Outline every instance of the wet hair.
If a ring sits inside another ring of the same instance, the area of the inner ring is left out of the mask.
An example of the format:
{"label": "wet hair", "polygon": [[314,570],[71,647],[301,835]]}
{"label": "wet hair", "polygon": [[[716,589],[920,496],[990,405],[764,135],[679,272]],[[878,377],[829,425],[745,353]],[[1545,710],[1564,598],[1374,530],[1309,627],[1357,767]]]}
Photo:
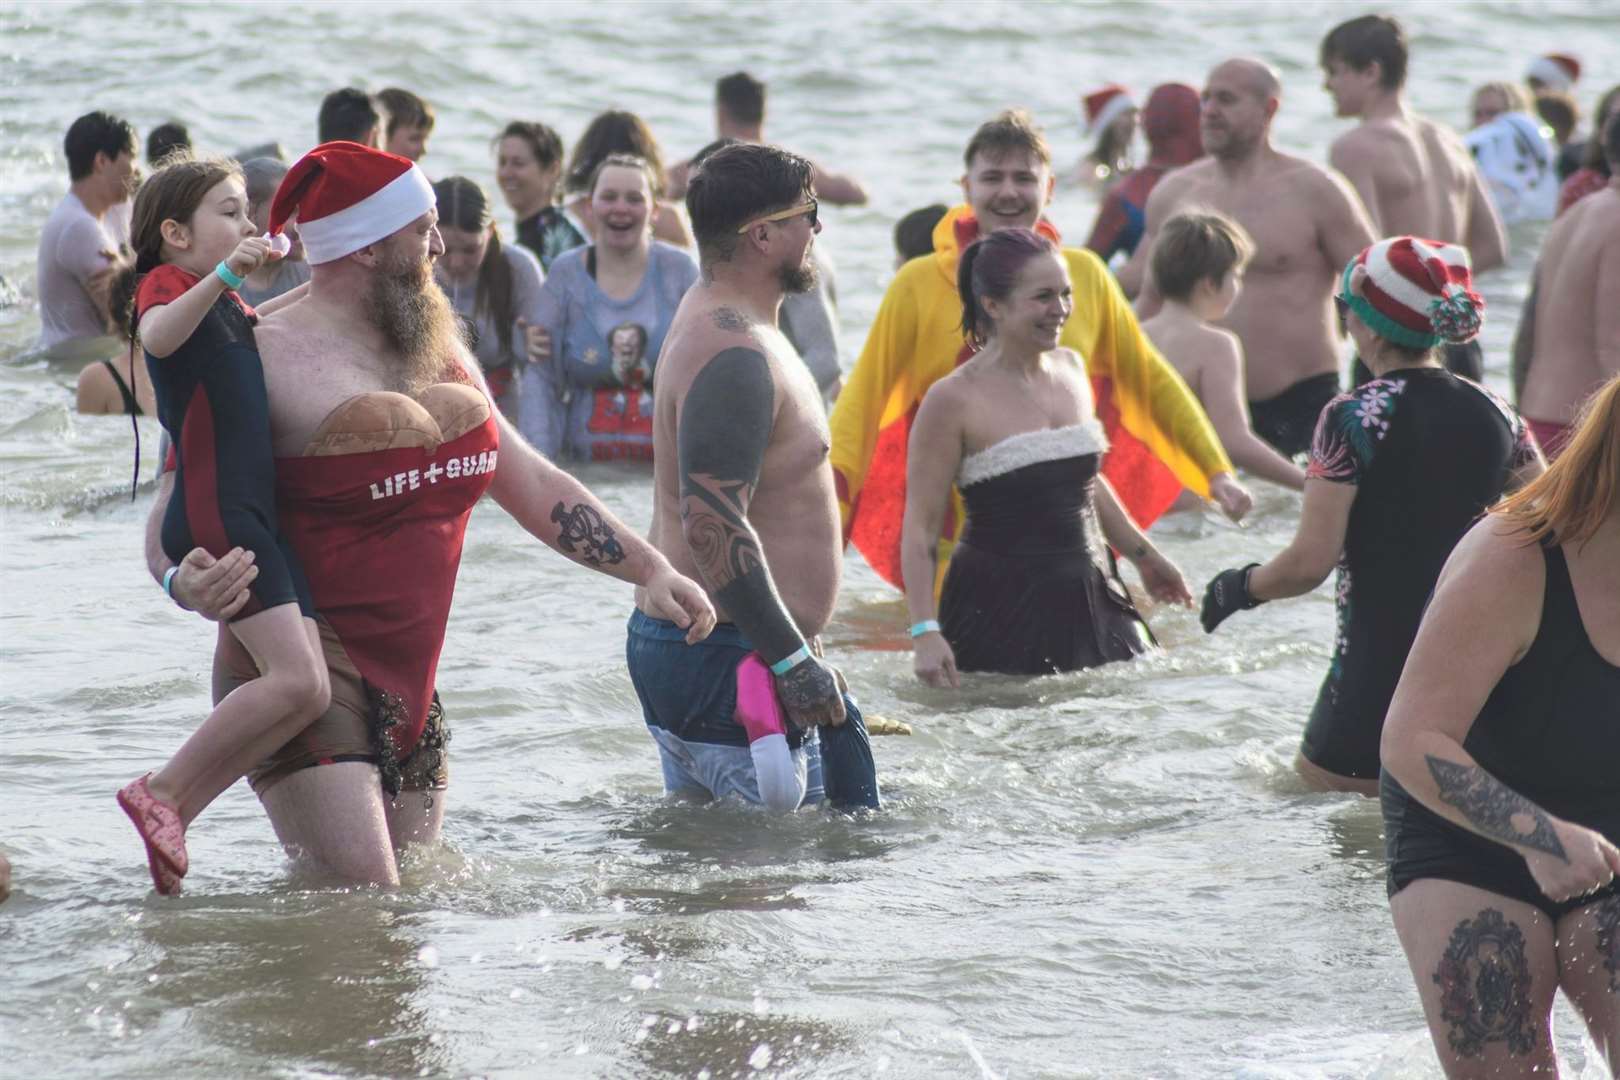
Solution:
{"label": "wet hair", "polygon": [[400,128],[421,128],[430,133],[434,127],[436,118],[433,109],[426,101],[411,91],[396,87],[388,87],[377,93],[376,99],[387,113],[386,135],[391,136]]}
{"label": "wet hair", "polygon": [[983,153],[996,161],[1011,153],[1019,153],[1034,157],[1043,165],[1050,166],[1052,158],[1049,144],[1029,113],[1021,109],[1009,109],[980,125],[968,143],[964,153],[964,165],[971,171],[976,155]]}
{"label": "wet hair", "polygon": [[[1606,177],[1612,175],[1613,171],[1604,149],[1603,132],[1605,128],[1605,121],[1611,114],[1620,115],[1620,85],[1616,85],[1608,90],[1601,98],[1594,119],[1596,129],[1592,138],[1588,140],[1581,163],[1583,167],[1594,169]],[[1619,161],[1614,167],[1620,167]]]}
{"label": "wet hair", "polygon": [[507,138],[522,139],[529,147],[538,167],[543,170],[550,168],[560,163],[564,156],[564,146],[561,138],[555,130],[543,123],[526,121],[511,121],[494,140],[496,144]]}
{"label": "wet hair", "polygon": [[565,182],[566,190],[574,194],[588,194],[597,167],[603,158],[614,153],[626,153],[645,159],[651,166],[656,178],[655,191],[661,192],[667,188],[667,177],[658,145],[646,123],[634,113],[622,110],[608,110],[596,116],[576,143],[569,161]]}
{"label": "wet hair", "polygon": [[727,146],[739,144],[742,140],[729,136],[725,136],[715,140],[704,147],[695,154],[688,164],[689,170],[695,170],[710,156],[717,151]]}
{"label": "wet hair", "polygon": [[64,138],[64,152],[68,162],[71,181],[85,179],[93,173],[95,154],[101,153],[112,159],[123,153],[135,154],[136,148],[136,132],[127,121],[98,110],[79,117],[70,126]]}
{"label": "wet hair", "polygon": [[372,97],[363,91],[351,86],[330,92],[323,100],[318,115],[318,142],[323,143],[340,140],[363,142],[367,132],[376,129],[382,122]]}
{"label": "wet hair", "polygon": [[622,153],[614,153],[608,155],[598,162],[590,177],[589,182],[584,194],[593,195],[601,175],[608,167],[621,167],[639,169],[646,180],[654,204],[663,193],[658,185],[658,177],[649,161],[637,155]]}
{"label": "wet hair", "polygon": [[685,201],[703,266],[728,261],[735,254],[739,227],[759,217],[796,205],[813,197],[812,167],[806,159],[777,147],[740,142],[716,150],[705,159],[689,178]]}
{"label": "wet hair", "polygon": [[1540,119],[1553,130],[1555,143],[1560,146],[1568,143],[1579,120],[1578,104],[1573,96],[1562,91],[1542,90],[1535,95],[1535,110]]}
{"label": "wet hair", "polygon": [[513,356],[513,324],[516,317],[513,272],[503,252],[502,245],[489,200],[480,185],[466,176],[450,176],[433,185],[437,206],[439,226],[475,233],[488,232],[489,240],[478,272],[475,290],[474,315],[488,314],[493,322],[502,356]]}
{"label": "wet hair", "polygon": [[1003,300],[1009,296],[1023,267],[1031,258],[1058,250],[1051,241],[1030,229],[1014,228],[994,231],[972,243],[962,254],[957,273],[958,290],[963,309],[961,328],[968,339],[976,346],[984,345],[990,337],[991,321],[982,304],[984,298]]}
{"label": "wet hair", "polygon": [[766,85],[745,72],[737,72],[721,78],[716,82],[715,95],[717,105],[738,123],[756,126],[763,124],[766,101]]}
{"label": "wet hair", "polygon": [[152,129],[149,133],[146,143],[146,159],[149,165],[155,166],[176,149],[189,151],[193,148],[188,130],[180,121],[171,120]]}
{"label": "wet hair", "polygon": [[1380,66],[1380,85],[1386,90],[1396,90],[1404,85],[1408,68],[1409,52],[1403,27],[1395,17],[1384,15],[1365,15],[1339,24],[1324,37],[1320,49],[1319,65],[1326,70],[1335,59],[1358,71],[1363,71],[1376,61]]}
{"label": "wet hair", "polygon": [[1224,283],[1227,274],[1246,265],[1253,253],[1253,242],[1241,225],[1225,215],[1207,210],[1178,213],[1165,222],[1154,244],[1151,261],[1151,270],[1158,290],[1167,299],[1186,302],[1201,281],[1208,280],[1219,286]]}
{"label": "wet hair", "polygon": [[898,254],[907,261],[934,252],[933,230],[949,211],[945,204],[933,204],[909,212],[898,221],[894,228],[894,243]]}
{"label": "wet hair", "polygon": [[241,163],[241,169],[249,206],[261,205],[272,198],[289,169],[288,163],[273,157],[255,157]]}
{"label": "wet hair", "polygon": [[1612,378],[1588,398],[1564,448],[1545,473],[1491,509],[1524,532],[1526,544],[1551,540],[1563,544],[1580,544],[1590,539],[1620,504],[1620,377]]}

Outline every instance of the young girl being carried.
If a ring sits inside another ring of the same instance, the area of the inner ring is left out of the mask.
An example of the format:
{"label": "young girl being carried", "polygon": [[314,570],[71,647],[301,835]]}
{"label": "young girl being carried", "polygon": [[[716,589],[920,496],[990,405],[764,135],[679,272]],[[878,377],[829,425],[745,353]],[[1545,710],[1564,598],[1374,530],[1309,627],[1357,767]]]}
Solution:
{"label": "young girl being carried", "polygon": [[324,712],[329,700],[328,682],[305,576],[277,528],[267,394],[252,328],[256,315],[232,290],[273,255],[272,240],[254,236],[242,174],[233,162],[173,159],[145,182],[134,200],[131,241],[137,251],[134,321],[158,402],[158,415],[173,444],[176,467],[175,492],[162,526],[162,548],[175,565],[164,578],[167,592],[179,563],[198,547],[219,559],[235,548],[245,549],[256,564],[248,601],[231,616],[230,629],[251,654],[262,676],[229,693],[162,769],[129,783],[117,797],[144,840],[153,882],[161,894],[177,893],[188,866],[184,830],[213,799]]}

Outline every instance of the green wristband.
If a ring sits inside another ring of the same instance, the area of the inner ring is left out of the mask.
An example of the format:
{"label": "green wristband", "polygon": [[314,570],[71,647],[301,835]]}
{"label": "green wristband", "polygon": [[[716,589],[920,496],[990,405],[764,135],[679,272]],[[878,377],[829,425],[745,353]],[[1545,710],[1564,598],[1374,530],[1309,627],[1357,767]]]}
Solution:
{"label": "green wristband", "polygon": [[223,259],[214,267],[214,273],[225,283],[227,287],[233,290],[239,289],[246,279],[234,273]]}

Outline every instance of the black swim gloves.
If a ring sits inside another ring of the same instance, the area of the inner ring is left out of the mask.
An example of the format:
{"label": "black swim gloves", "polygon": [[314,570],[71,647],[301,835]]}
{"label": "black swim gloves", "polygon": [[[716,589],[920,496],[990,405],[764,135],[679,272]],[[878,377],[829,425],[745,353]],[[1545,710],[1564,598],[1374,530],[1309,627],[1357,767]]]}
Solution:
{"label": "black swim gloves", "polygon": [[1201,608],[1200,621],[1206,633],[1212,633],[1224,620],[1237,611],[1252,609],[1264,602],[1251,596],[1248,586],[1250,574],[1260,563],[1251,563],[1241,568],[1235,568],[1222,571],[1211,580],[1206,588]]}

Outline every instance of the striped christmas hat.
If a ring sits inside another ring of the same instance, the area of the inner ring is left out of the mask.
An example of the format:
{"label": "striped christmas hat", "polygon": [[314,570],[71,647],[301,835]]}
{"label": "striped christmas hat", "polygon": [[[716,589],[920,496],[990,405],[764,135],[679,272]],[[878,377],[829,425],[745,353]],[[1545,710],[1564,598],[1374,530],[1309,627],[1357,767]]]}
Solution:
{"label": "striped christmas hat", "polygon": [[334,261],[388,237],[435,207],[435,195],[424,173],[408,159],[353,142],[333,141],[315,147],[289,169],[272,201],[269,231],[274,236],[296,212],[308,264],[313,265]]}
{"label": "striped christmas hat", "polygon": [[[1460,344],[1473,339],[1481,329],[1485,308],[1484,299],[1472,289],[1469,255],[1465,247],[1407,236],[1385,239],[1368,247],[1345,266],[1341,291],[1351,310],[1377,335],[1396,344],[1415,349],[1427,349],[1443,343]],[[1367,272],[1359,295],[1351,292],[1352,273],[1359,265]]]}

